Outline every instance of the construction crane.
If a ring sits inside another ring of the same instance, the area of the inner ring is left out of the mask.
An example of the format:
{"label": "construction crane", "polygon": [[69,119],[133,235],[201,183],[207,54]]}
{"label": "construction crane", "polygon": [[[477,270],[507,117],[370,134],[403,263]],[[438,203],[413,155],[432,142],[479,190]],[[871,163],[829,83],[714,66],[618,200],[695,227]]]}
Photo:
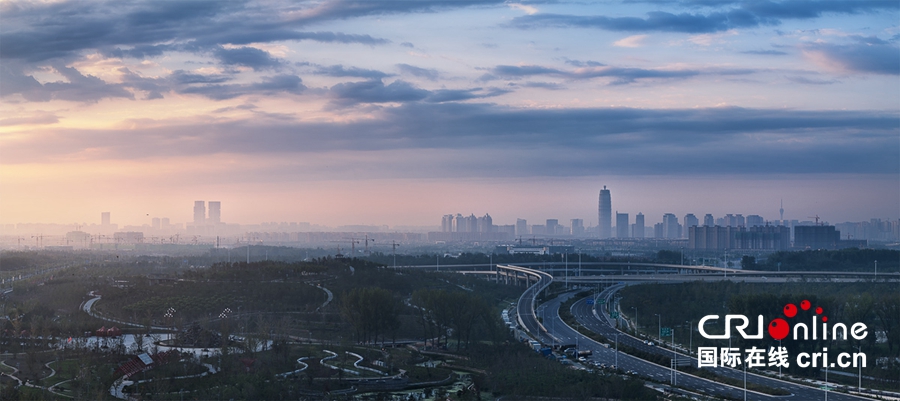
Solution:
{"label": "construction crane", "polygon": [[38,234],[40,235],[34,235],[30,237],[33,238],[36,240],[36,245],[38,248],[42,248],[42,241],[44,237],[42,234]]}
{"label": "construction crane", "polygon": [[368,246],[369,242],[375,242],[375,240],[369,238],[367,233],[364,238],[353,238],[355,237],[344,238],[351,240],[351,254],[355,256],[355,244],[360,244],[358,243],[364,242],[365,250],[365,255],[369,255]]}
{"label": "construction crane", "polygon": [[396,241],[392,241],[392,247],[393,265],[395,269],[396,267],[396,255],[395,253],[396,247],[401,246]]}
{"label": "construction crane", "polygon": [[807,216],[807,218],[814,218],[815,220],[815,225],[818,226],[819,224],[820,217],[816,214],[815,216]]}

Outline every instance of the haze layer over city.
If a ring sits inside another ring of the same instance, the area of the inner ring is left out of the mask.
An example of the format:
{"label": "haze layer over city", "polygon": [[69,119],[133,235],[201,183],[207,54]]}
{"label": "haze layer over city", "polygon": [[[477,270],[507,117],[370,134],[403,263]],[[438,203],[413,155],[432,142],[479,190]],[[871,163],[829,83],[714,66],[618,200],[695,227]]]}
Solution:
{"label": "haze layer over city", "polygon": [[150,226],[163,217],[184,228],[193,223],[192,206],[196,200],[222,201],[222,220],[232,224],[298,222],[333,229],[343,226],[387,226],[393,230],[435,231],[443,214],[490,214],[497,225],[583,219],[585,227],[597,226],[597,193],[605,185],[614,191],[613,212],[644,213],[650,226],[666,214],[758,215],[776,221],[783,201],[786,219],[835,223],[898,219],[900,194],[897,2],[705,3],[377,2],[320,2],[129,2],[3,2],[2,6],[2,123],[0,127],[0,222],[5,234],[41,235],[14,225],[55,223],[74,228],[99,223],[101,212],[110,212],[117,226]]}

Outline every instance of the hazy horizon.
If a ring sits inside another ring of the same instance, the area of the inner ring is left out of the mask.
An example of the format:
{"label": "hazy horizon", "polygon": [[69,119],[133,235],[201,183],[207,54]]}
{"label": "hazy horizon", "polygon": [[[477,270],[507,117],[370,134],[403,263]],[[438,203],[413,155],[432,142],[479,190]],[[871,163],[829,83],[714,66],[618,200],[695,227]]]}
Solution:
{"label": "hazy horizon", "polygon": [[815,215],[832,223],[900,218],[900,5],[896,1],[730,2],[617,3],[466,1],[326,1],[306,2],[2,2],[0,10],[0,223],[99,223],[103,211],[119,226],[149,224],[152,218],[169,218],[172,223],[191,222],[194,200],[221,201],[223,223],[302,222],[333,227],[347,225],[437,226],[443,214],[491,215],[495,224],[514,224],[518,217],[540,225],[547,219],[584,219],[585,226],[597,225],[598,192],[605,184],[611,191],[613,213],[644,214],[648,223],[660,221],[664,213],[705,215],[756,214],[773,221],[783,199],[786,219],[809,220]]}

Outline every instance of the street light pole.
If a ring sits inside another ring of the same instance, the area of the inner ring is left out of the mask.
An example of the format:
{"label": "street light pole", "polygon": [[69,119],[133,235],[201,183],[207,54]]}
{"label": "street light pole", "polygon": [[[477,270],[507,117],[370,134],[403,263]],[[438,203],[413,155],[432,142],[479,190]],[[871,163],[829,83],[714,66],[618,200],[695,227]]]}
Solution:
{"label": "street light pole", "polygon": [[[744,401],[748,400],[747,399],[747,373],[746,368],[747,370],[747,364],[745,360],[744,367]],[[826,393],[826,401],[827,401],[827,391]],[[826,379],[827,377],[827,372],[826,374]]]}
{"label": "street light pole", "polygon": [[[861,393],[861,364],[858,364],[858,392]],[[858,352],[861,353],[861,345],[862,344],[858,345]]]}
{"label": "street light pole", "polygon": [[615,361],[616,369],[618,369],[618,332],[616,332],[615,335],[616,352],[615,357]]}
{"label": "street light pole", "polygon": [[657,316],[658,316],[658,341],[661,345],[662,344],[661,335],[661,315],[659,314],[653,314]]}
{"label": "street light pole", "polygon": [[638,318],[638,311],[636,307],[630,307],[635,310],[635,319],[634,326],[635,334],[638,334],[639,321]]}
{"label": "street light pole", "polygon": [[690,338],[689,343],[689,355],[691,355],[693,354],[692,347],[692,335],[694,330],[693,329],[693,325],[692,321],[689,321]]}

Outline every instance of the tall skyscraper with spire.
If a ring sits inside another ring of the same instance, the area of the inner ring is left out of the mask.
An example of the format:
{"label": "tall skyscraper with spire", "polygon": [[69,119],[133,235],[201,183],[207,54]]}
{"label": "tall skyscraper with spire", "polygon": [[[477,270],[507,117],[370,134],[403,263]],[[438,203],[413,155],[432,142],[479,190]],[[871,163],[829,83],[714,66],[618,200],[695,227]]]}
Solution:
{"label": "tall skyscraper with spire", "polygon": [[611,225],[612,213],[610,192],[605,186],[605,184],[599,195],[598,220],[598,224],[599,238],[604,239],[611,237]]}

